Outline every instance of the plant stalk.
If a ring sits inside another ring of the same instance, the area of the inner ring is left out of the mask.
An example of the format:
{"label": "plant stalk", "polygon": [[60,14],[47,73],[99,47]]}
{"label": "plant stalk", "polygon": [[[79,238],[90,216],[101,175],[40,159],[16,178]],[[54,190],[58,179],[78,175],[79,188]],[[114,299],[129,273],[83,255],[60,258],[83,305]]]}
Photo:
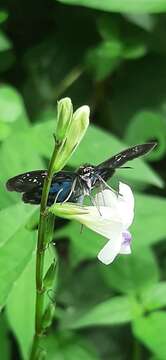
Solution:
{"label": "plant stalk", "polygon": [[54,171],[53,167],[58,149],[59,149],[59,145],[55,144],[54,150],[50,162],[47,175],[44,182],[41,201],[40,210],[40,215],[38,231],[37,251],[36,256],[36,295],[35,318],[35,333],[34,337],[30,356],[29,360],[37,360],[40,353],[39,345],[41,336],[43,335],[42,321],[44,309],[44,305],[45,291],[43,284],[44,270],[44,262],[46,246],[45,241],[45,227],[48,215],[47,210],[47,202],[50,188]]}
{"label": "plant stalk", "polygon": [[77,65],[79,66],[74,67],[66,76],[58,85],[55,89],[54,92],[55,96],[55,100],[57,100],[78,78],[82,75],[84,71],[84,67],[81,65]]}

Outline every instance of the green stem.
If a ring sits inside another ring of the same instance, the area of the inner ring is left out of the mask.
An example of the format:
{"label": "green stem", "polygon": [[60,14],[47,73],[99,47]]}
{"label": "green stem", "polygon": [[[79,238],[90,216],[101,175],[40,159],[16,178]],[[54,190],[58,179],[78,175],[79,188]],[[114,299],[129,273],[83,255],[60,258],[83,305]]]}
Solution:
{"label": "green stem", "polygon": [[42,321],[44,309],[44,305],[45,291],[43,284],[44,270],[44,262],[46,246],[45,241],[45,227],[48,215],[47,210],[46,212],[47,207],[47,203],[49,192],[54,171],[53,168],[56,156],[59,146],[55,144],[54,150],[49,164],[48,173],[45,179],[42,194],[40,209],[40,215],[38,231],[37,251],[36,256],[36,296],[35,319],[35,333],[33,341],[32,348],[30,356],[30,360],[37,360],[38,356],[39,346],[40,339],[43,334]]}
{"label": "green stem", "polygon": [[137,339],[134,338],[133,349],[133,360],[140,360],[142,359],[141,352],[142,348],[141,350],[141,346]]}
{"label": "green stem", "polygon": [[55,99],[57,100],[66,90],[69,87],[81,76],[84,70],[84,67],[80,65],[78,65],[69,72],[66,76],[58,85],[55,89],[54,94],[55,92]]}

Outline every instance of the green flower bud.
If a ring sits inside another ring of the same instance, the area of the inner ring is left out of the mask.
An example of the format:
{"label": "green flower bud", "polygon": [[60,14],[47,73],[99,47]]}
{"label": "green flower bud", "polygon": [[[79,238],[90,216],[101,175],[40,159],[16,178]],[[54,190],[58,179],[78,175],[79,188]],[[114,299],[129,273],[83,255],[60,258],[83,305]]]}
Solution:
{"label": "green flower bud", "polygon": [[59,102],[58,100],[57,113],[57,117],[56,136],[56,140],[59,141],[63,141],[66,136],[66,134],[71,122],[73,114],[73,106],[70,98],[67,97],[63,99],[62,98]]}
{"label": "green flower bud", "polygon": [[50,266],[47,271],[44,278],[43,283],[43,285],[46,290],[50,289],[53,285],[53,283],[55,279],[56,269],[56,265],[55,260]]}
{"label": "green flower bud", "polygon": [[87,129],[89,124],[89,120],[90,110],[88,106],[85,105],[76,110],[76,111],[73,115],[69,128],[67,130],[66,134],[66,138],[59,150],[54,165],[54,171],[56,172],[60,170],[64,167],[68,160],[71,156],[82,139]]}
{"label": "green flower bud", "polygon": [[62,204],[56,203],[49,208],[49,212],[53,213],[54,215],[68,219],[71,219],[76,217],[77,216],[81,216],[89,213],[88,209],[89,208],[85,206],[81,206],[77,204],[73,203],[66,203]]}
{"label": "green flower bud", "polygon": [[45,350],[41,350],[41,351],[37,353],[37,357],[34,358],[40,360],[45,360],[47,357],[47,352]]}
{"label": "green flower bud", "polygon": [[46,329],[51,325],[52,321],[55,311],[55,305],[52,303],[50,303],[46,309],[44,315],[43,314],[42,325],[43,329]]}
{"label": "green flower bud", "polygon": [[53,237],[54,229],[54,225],[55,219],[53,215],[51,216],[50,217],[51,213],[50,215],[46,217],[45,225],[44,238],[44,244],[46,248],[47,244],[51,243]]}

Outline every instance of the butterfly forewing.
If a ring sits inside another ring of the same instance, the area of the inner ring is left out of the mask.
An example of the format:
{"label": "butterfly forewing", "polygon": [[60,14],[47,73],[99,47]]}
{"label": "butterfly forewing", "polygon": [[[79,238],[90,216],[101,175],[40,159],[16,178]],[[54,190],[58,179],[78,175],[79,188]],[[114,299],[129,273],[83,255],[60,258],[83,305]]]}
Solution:
{"label": "butterfly forewing", "polygon": [[47,173],[47,171],[45,170],[35,170],[37,171],[33,171],[21,174],[12,178],[7,181],[6,186],[9,191],[23,192],[30,191],[34,189],[43,185],[45,177],[46,177]]}
{"label": "butterfly forewing", "polygon": [[134,146],[127,149],[113,156],[107,160],[95,167],[95,172],[98,174],[105,180],[111,177],[116,169],[122,166],[128,161],[132,160],[143,155],[144,155],[149,152],[156,146],[156,145],[155,141],[151,143],[147,143]]}

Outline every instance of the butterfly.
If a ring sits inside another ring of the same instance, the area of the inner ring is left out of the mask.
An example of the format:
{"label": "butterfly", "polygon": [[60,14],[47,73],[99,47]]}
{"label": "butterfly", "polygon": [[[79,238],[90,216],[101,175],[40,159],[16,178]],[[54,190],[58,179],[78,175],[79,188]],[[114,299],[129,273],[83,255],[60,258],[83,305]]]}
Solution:
{"label": "butterfly", "polygon": [[[47,205],[49,206],[55,202],[64,202],[68,201],[73,202],[81,202],[85,195],[91,196],[91,192],[95,187],[107,186],[106,181],[110,179],[118,168],[122,167],[126,162],[146,154],[152,150],[157,144],[156,142],[151,142],[133,146],[133,147],[128,148],[96,166],[88,164],[80,166],[78,170],[74,172],[68,171],[61,171],[53,175],[52,181],[48,197]],[[7,181],[6,186],[8,191],[15,191],[23,194],[22,199],[25,203],[36,204],[34,205],[40,204],[41,201],[42,191],[44,180],[47,175],[47,170],[36,170],[21,174],[11,178]]]}

